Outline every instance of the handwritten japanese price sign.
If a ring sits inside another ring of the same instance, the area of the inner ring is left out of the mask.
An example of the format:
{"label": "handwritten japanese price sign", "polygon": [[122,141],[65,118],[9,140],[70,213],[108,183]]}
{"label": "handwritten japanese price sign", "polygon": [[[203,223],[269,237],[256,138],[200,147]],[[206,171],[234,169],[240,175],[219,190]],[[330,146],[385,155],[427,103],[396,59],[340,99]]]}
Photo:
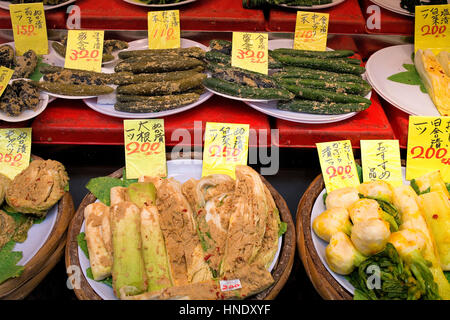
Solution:
{"label": "handwritten japanese price sign", "polygon": [[66,54],[64,67],[74,69],[101,72],[102,57],[103,53],[104,31],[92,30],[68,30]]}
{"label": "handwritten japanese price sign", "polygon": [[0,173],[1,173],[12,179],[18,174],[28,167],[30,161],[31,147],[31,128],[12,128],[8,129],[0,129]]}
{"label": "handwritten japanese price sign", "polygon": [[336,189],[347,187],[357,186],[360,182],[358,176],[352,149],[351,142],[348,140],[340,140],[342,141],[337,141],[321,143],[316,144],[317,148],[322,172],[327,192],[330,192]]}
{"label": "handwritten japanese price sign", "polygon": [[304,50],[325,51],[326,49],[328,29],[329,19],[329,13],[321,13],[297,11],[296,25],[295,30],[294,44],[293,48],[299,50]]}
{"label": "handwritten japanese price sign", "polygon": [[180,31],[179,10],[170,10],[168,11],[154,11],[148,12],[148,43],[149,49],[163,49],[180,48]]}
{"label": "handwritten japanese price sign", "polygon": [[268,75],[268,35],[264,33],[233,32],[232,41],[232,58],[231,62],[232,66]]}
{"label": "handwritten japanese price sign", "polygon": [[1,97],[9,82],[14,72],[14,70],[7,68],[3,66],[0,66],[0,97]]}
{"label": "handwritten japanese price sign", "polygon": [[206,176],[212,174],[227,174],[233,178],[235,178],[235,167],[238,165],[247,165],[248,150],[249,128],[248,124],[214,123],[207,121],[205,131],[205,138],[203,158],[202,176]]}
{"label": "handwritten japanese price sign", "polygon": [[409,120],[407,154],[406,179],[411,180],[416,178],[431,171],[440,170],[444,181],[450,182],[450,117],[414,116],[410,116]]}
{"label": "handwritten japanese price sign", "polygon": [[360,140],[361,150],[361,159],[363,175],[363,182],[381,180],[388,182],[394,186],[399,186],[403,184],[399,144],[398,140]]}
{"label": "handwritten japanese price sign", "polygon": [[37,54],[40,55],[48,54],[48,42],[46,24],[43,3],[28,3],[26,4],[10,4],[10,14],[12,26],[12,30],[14,35],[15,49],[18,55],[22,55],[27,51],[31,49]]}
{"label": "handwritten japanese price sign", "polygon": [[124,120],[125,155],[126,163],[126,171],[127,179],[134,179],[144,175],[149,176],[154,176],[163,177],[167,176],[165,145],[164,119],[140,119],[138,120]]}
{"label": "handwritten japanese price sign", "polygon": [[450,50],[450,27],[449,23],[450,15],[450,4],[445,4],[443,5],[421,5],[415,7],[415,38],[414,36],[415,44],[415,52],[419,49],[425,50],[426,49],[431,49],[436,55],[441,51],[446,51]]}

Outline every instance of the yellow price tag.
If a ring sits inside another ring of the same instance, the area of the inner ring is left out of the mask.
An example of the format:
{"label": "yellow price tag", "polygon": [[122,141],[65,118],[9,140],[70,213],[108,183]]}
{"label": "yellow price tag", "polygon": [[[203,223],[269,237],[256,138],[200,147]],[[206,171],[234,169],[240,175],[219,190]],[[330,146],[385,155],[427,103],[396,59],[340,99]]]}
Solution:
{"label": "yellow price tag", "polygon": [[406,169],[406,179],[411,180],[419,177],[431,171],[440,170],[442,177],[446,182],[450,182],[450,117],[416,116],[410,116],[409,119]]}
{"label": "yellow price tag", "polygon": [[205,130],[205,139],[203,157],[202,177],[213,174],[226,174],[235,179],[235,167],[238,165],[247,165],[249,132],[249,124],[217,123],[207,122]]}
{"label": "yellow price tag", "polygon": [[450,10],[450,4],[444,4],[442,5],[421,5],[415,7],[415,25],[414,48],[415,52],[419,49],[423,50],[428,49],[432,50],[434,54],[438,54],[441,51],[450,51],[450,26],[449,22],[450,16],[449,14]]}
{"label": "yellow price tag", "polygon": [[316,143],[321,167],[321,169],[327,192],[346,187],[351,187],[358,186],[360,183],[354,159],[352,147],[350,140],[337,141],[320,143]]}
{"label": "yellow price tag", "polygon": [[167,177],[164,122],[164,119],[141,119],[139,120],[124,120],[124,130],[126,169],[126,179],[135,179],[144,175],[148,176]]}
{"label": "yellow price tag", "polygon": [[232,66],[268,75],[268,34],[266,33],[233,32],[232,41],[232,57],[231,62]]}
{"label": "yellow price tag", "polygon": [[11,78],[14,73],[14,70],[7,68],[3,66],[0,66],[0,98],[8,85]]}
{"label": "yellow price tag", "polygon": [[0,173],[1,173],[12,179],[18,174],[28,167],[30,161],[31,147],[31,136],[32,128],[10,128],[8,129],[0,129]]}
{"label": "yellow price tag", "polygon": [[304,50],[325,51],[326,49],[328,29],[329,19],[329,13],[304,12],[302,11],[297,11],[294,42],[293,48],[299,50]]}
{"label": "yellow price tag", "polygon": [[148,12],[148,43],[149,49],[163,49],[180,48],[180,29],[179,10],[169,10],[167,11],[154,11]]}
{"label": "yellow price tag", "polygon": [[74,69],[101,72],[102,59],[103,53],[104,31],[94,30],[68,30],[67,44],[66,49],[65,63],[64,67]]}
{"label": "yellow price tag", "polygon": [[26,4],[10,4],[9,8],[14,38],[15,49],[18,55],[22,55],[27,51],[31,49],[38,55],[43,55],[48,54],[48,42],[45,16],[43,3],[28,3]]}
{"label": "yellow price tag", "polygon": [[387,182],[394,186],[399,186],[403,184],[399,144],[399,140],[360,140],[361,152],[361,160],[363,175],[363,182],[382,180]]}

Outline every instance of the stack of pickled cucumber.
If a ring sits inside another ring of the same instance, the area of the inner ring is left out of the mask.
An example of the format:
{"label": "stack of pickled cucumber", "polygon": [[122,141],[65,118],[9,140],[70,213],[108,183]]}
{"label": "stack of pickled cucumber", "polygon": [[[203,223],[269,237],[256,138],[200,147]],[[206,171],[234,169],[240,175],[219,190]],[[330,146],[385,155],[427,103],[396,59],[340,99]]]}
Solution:
{"label": "stack of pickled cucumber", "polygon": [[[203,81],[206,87],[218,92],[240,98],[251,99],[274,100],[290,100],[294,98],[293,94],[287,90],[282,88],[276,81],[269,76],[235,67],[231,67],[231,55],[232,45],[230,41],[222,40],[212,40],[210,43],[210,51],[206,52],[207,69],[212,75]],[[282,66],[270,56],[269,61],[269,68],[276,68]]]}
{"label": "stack of pickled cucumber", "polygon": [[202,81],[207,77],[204,73],[204,64],[205,51],[198,47],[188,47],[188,48],[145,50],[135,50],[123,51],[119,53],[120,62],[114,67],[115,73],[120,75],[117,80],[116,98],[115,109],[119,111],[130,112],[156,112],[173,109],[185,105],[190,104],[198,100],[204,91]]}
{"label": "stack of pickled cucumber", "polygon": [[279,101],[277,107],[282,110],[318,114],[342,114],[352,112],[358,112],[366,109],[371,105],[371,101],[365,97],[371,90],[370,85],[362,78],[365,68],[360,66],[361,60],[349,58],[355,54],[352,50],[318,51],[298,50],[283,48],[271,51],[272,57],[282,64],[282,68],[272,75],[273,80],[286,89],[295,94],[295,99],[287,102]]}

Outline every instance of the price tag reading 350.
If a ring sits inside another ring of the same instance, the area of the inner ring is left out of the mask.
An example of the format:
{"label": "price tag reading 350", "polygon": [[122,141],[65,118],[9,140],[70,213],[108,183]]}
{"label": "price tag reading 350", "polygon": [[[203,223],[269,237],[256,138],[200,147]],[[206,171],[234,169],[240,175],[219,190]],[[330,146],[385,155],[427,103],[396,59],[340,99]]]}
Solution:
{"label": "price tag reading 350", "polygon": [[205,131],[205,138],[203,158],[202,176],[206,176],[212,174],[227,174],[234,179],[235,177],[235,167],[238,165],[247,165],[249,132],[249,124],[213,123],[207,121]]}
{"label": "price tag reading 350", "polygon": [[419,49],[423,50],[428,49],[432,50],[434,54],[438,54],[441,51],[450,51],[450,28],[449,24],[450,16],[450,4],[445,4],[443,5],[421,5],[415,7],[415,34],[414,38],[415,42],[414,48],[415,52]]}
{"label": "price tag reading 350", "polygon": [[406,180],[411,180],[423,175],[431,171],[440,170],[442,176],[445,182],[450,182],[450,117],[410,116],[409,119],[407,155]]}
{"label": "price tag reading 350", "polygon": [[232,43],[232,58],[231,62],[232,66],[268,75],[268,35],[264,33],[233,32]]}
{"label": "price tag reading 350", "polygon": [[325,51],[326,49],[328,29],[329,19],[329,13],[321,13],[297,11],[296,25],[295,30],[294,44],[293,48],[299,50],[304,50]]}
{"label": "price tag reading 350", "polygon": [[165,49],[180,48],[180,31],[179,10],[170,10],[168,11],[156,11],[148,12],[148,43],[149,49]]}
{"label": "price tag reading 350", "polygon": [[399,186],[403,184],[399,144],[399,140],[360,140],[361,150],[361,160],[363,175],[363,182],[380,180],[388,182],[394,186]]}
{"label": "price tag reading 350", "polygon": [[32,128],[12,128],[10,129],[0,129],[0,172],[12,179],[18,174],[28,167],[30,159],[31,149],[31,136]]}
{"label": "price tag reading 350", "polygon": [[144,175],[149,176],[167,177],[165,146],[165,142],[164,119],[141,119],[139,120],[124,120],[125,157],[126,159],[126,171],[127,179],[134,179]]}
{"label": "price tag reading 350", "polygon": [[353,187],[359,185],[360,181],[357,172],[353,154],[351,142],[348,140],[341,140],[332,142],[318,143],[316,144],[318,152],[323,178],[327,192],[346,187]]}
{"label": "price tag reading 350", "polygon": [[43,3],[29,3],[27,4],[10,4],[10,13],[12,25],[12,30],[14,35],[15,49],[18,55],[22,55],[27,51],[31,49],[38,55],[43,55],[48,54],[48,42],[46,24]]}
{"label": "price tag reading 350", "polygon": [[67,46],[66,51],[65,63],[64,67],[74,69],[101,72],[101,68],[103,52],[104,31],[90,30],[68,30]]}

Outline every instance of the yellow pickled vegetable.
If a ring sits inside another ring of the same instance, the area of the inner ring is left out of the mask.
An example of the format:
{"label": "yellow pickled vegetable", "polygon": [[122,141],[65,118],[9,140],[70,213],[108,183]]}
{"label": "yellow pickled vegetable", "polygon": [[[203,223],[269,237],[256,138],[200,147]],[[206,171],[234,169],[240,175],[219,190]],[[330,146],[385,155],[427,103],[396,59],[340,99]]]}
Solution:
{"label": "yellow pickled vegetable", "polygon": [[331,191],[327,196],[325,201],[327,210],[328,209],[339,207],[347,208],[351,205],[356,201],[359,200],[358,190],[353,187],[345,187],[347,188],[342,188]]}
{"label": "yellow pickled vegetable", "polygon": [[326,241],[329,242],[332,235],[340,231],[350,235],[351,228],[352,226],[350,222],[349,217],[348,211],[344,208],[332,208],[323,212],[317,217],[313,220],[313,229],[317,236]]}
{"label": "yellow pickled vegetable", "polygon": [[337,232],[332,236],[328,245],[325,250],[325,256],[327,263],[331,270],[339,274],[345,275],[349,274],[362,262],[366,259],[355,247],[352,242],[346,234],[342,232]]}

